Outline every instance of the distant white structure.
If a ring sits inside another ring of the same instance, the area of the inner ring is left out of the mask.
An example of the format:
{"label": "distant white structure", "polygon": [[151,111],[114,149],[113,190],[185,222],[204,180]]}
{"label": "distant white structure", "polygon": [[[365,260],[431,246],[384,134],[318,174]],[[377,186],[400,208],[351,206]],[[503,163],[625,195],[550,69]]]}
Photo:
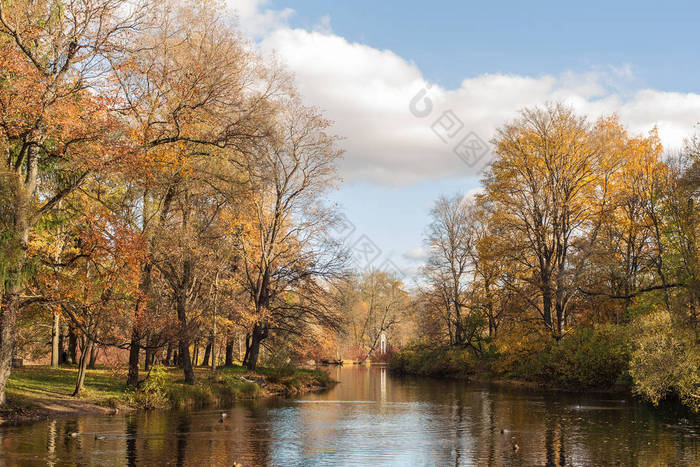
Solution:
{"label": "distant white structure", "polygon": [[386,384],[387,368],[383,366],[380,369],[380,399],[382,403],[386,403],[386,393],[387,391]]}
{"label": "distant white structure", "polygon": [[387,341],[386,336],[384,332],[383,331],[380,337],[380,353],[382,354],[386,353],[386,347]]}

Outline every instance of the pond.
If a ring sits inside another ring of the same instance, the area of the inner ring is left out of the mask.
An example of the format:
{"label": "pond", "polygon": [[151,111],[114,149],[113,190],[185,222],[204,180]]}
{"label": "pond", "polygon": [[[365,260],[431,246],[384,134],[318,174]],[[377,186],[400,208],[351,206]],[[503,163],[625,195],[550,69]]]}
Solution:
{"label": "pond", "polygon": [[227,415],[221,424],[218,410],[142,412],[110,416],[80,416],[0,429],[0,463],[7,465],[231,465],[235,462],[245,465],[524,465],[700,465],[700,423],[694,420],[679,424],[676,416],[620,396],[544,393],[493,385],[393,376],[383,367],[348,366],[330,368],[331,375],[341,382],[334,389],[289,400],[249,401],[224,410]]}

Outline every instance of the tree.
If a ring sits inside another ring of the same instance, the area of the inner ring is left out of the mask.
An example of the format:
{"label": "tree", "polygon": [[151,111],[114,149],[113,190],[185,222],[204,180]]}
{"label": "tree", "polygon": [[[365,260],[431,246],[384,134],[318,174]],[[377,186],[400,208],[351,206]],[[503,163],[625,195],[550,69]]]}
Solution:
{"label": "tree", "polygon": [[609,175],[612,170],[611,155],[607,150],[606,128],[616,125],[616,121],[601,120],[594,126],[562,104],[553,104],[544,108],[523,110],[519,119],[499,130],[494,141],[498,158],[492,165],[485,181],[486,198],[494,205],[494,216],[508,234],[511,245],[510,259],[519,265],[523,284],[509,284],[539,315],[543,324],[556,339],[561,338],[569,317],[569,304],[577,292],[576,283],[577,269],[574,263],[582,263],[589,254],[609,203]]}
{"label": "tree", "polygon": [[428,228],[426,243],[428,247],[429,257],[424,273],[438,294],[434,297],[439,299],[444,309],[444,314],[450,335],[450,343],[462,346],[466,342],[464,309],[468,275],[470,265],[472,245],[472,234],[469,217],[469,209],[462,196],[458,194],[449,198],[441,197],[437,200],[431,212],[432,220]]}
{"label": "tree", "polygon": [[352,343],[353,357],[363,361],[370,358],[380,343],[381,334],[390,335],[395,332],[410,308],[410,301],[408,293],[403,289],[403,284],[386,272],[375,270],[370,270],[356,277],[352,277],[338,285],[338,302],[346,317],[346,326]]}
{"label": "tree", "polygon": [[129,311],[137,297],[138,269],[144,250],[140,235],[134,232],[109,210],[78,191],[64,199],[63,220],[63,241],[59,243],[53,242],[54,234],[49,230],[33,237],[30,246],[31,255],[41,263],[30,284],[29,288],[34,295],[42,299],[38,302],[41,306],[48,306],[66,316],[72,324],[81,348],[76,386],[73,396],[81,392],[85,378],[85,373],[94,345],[119,346],[123,344],[122,330],[129,324]]}
{"label": "tree", "polygon": [[[225,160],[233,153],[244,151],[247,144],[267,134],[267,119],[272,108],[268,99],[285,88],[287,79],[275,69],[265,67],[242,39],[219,16],[220,6],[213,2],[206,2],[164,3],[153,8],[151,21],[158,26],[139,35],[131,53],[110,55],[109,59],[114,71],[114,92],[124,104],[121,112],[131,125],[139,148],[133,177],[139,184],[131,203],[134,211],[132,218],[153,250],[158,240],[155,232],[163,232],[175,209],[189,190],[198,189],[195,182],[212,183],[223,171],[206,172],[211,166],[204,159]],[[138,385],[139,354],[146,332],[147,315],[153,312],[152,290],[153,258],[149,256],[142,264],[141,283],[141,299],[135,308],[130,349],[128,385]],[[180,275],[182,282],[178,296],[180,321],[184,320],[182,290],[190,280],[190,267],[185,263]],[[186,380],[192,381],[191,373]]]}
{"label": "tree", "polygon": [[[335,164],[341,153],[335,146],[336,140],[323,131],[330,125],[316,110],[302,106],[296,97],[280,103],[274,132],[254,147],[253,152],[242,161],[242,170],[249,180],[250,215],[238,229],[237,246],[241,252],[242,272],[242,286],[247,295],[253,320],[247,352],[247,367],[252,370],[256,368],[261,342],[268,337],[271,330],[292,332],[295,320],[313,319],[334,327],[336,319],[324,304],[322,284],[317,280],[331,277],[339,272],[345,259],[343,253],[328,240],[327,231],[337,218],[323,206],[321,196],[335,180]],[[289,293],[299,298],[292,301]]]}
{"label": "tree", "polygon": [[59,202],[80,186],[89,172],[113,162],[120,154],[118,126],[108,112],[110,102],[93,89],[104,70],[104,54],[122,47],[139,24],[144,5],[136,3],[127,11],[116,0],[91,0],[80,2],[53,0],[0,2],[0,144],[4,166],[0,175],[8,189],[8,213],[11,218],[2,240],[4,256],[1,269],[2,297],[2,311],[0,317],[0,403],[4,403],[4,387],[9,376],[17,314],[25,303],[24,288],[31,269],[27,252],[30,235]]}

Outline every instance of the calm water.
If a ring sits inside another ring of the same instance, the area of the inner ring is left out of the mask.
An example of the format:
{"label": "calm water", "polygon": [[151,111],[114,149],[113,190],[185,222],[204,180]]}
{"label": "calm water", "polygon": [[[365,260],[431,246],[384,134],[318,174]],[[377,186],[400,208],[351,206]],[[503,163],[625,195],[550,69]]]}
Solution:
{"label": "calm water", "polygon": [[[676,422],[671,414],[649,410],[644,404],[607,396],[553,395],[460,382],[392,377],[383,367],[347,367],[331,369],[332,375],[342,382],[333,389],[292,400],[247,402],[228,409],[225,423],[219,423],[218,410],[144,413],[109,416],[84,416],[0,429],[0,463],[10,465],[231,465],[234,461],[247,465],[587,465],[700,465],[700,425],[697,421],[669,427],[662,424]],[[73,432],[81,433],[75,439],[68,435]],[[514,453],[513,443],[521,448]]]}

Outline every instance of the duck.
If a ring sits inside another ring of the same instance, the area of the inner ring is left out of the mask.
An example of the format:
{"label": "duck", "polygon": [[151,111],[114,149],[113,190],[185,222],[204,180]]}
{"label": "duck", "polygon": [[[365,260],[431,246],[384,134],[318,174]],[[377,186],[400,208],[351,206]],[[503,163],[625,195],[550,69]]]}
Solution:
{"label": "duck", "polygon": [[77,432],[71,432],[70,435],[70,437],[75,438],[79,436],[79,433]]}

